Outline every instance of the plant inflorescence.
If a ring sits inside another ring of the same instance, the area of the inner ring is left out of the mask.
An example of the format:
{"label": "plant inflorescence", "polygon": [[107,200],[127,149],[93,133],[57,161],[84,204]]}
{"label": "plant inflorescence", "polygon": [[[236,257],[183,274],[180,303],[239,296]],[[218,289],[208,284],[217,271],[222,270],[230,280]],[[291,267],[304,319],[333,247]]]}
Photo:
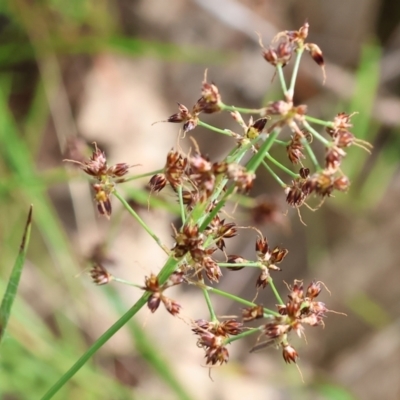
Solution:
{"label": "plant inflorescence", "polygon": [[[357,139],[350,131],[352,114],[341,112],[327,122],[308,115],[306,104],[294,105],[293,98],[299,65],[304,52],[308,52],[321,69],[325,78],[323,54],[317,45],[306,42],[309,26],[306,22],[298,31],[286,31],[279,33],[268,47],[264,47],[260,39],[264,59],[276,69],[276,74],[283,91],[283,99],[270,102],[260,109],[248,109],[225,105],[216,84],[208,82],[206,74],[202,85],[200,98],[191,109],[178,102],[178,112],[168,117],[167,122],[181,124],[184,135],[200,126],[232,138],[233,147],[222,161],[212,161],[200,151],[196,143],[187,155],[177,148],[168,151],[164,167],[149,179],[150,194],[154,196],[169,186],[180,205],[181,225],[173,230],[174,243],[169,247],[148,227],[117,189],[118,185],[132,180],[126,176],[131,166],[125,163],[108,166],[105,153],[96,146],[89,161],[74,161],[94,180],[93,187],[99,213],[112,219],[111,197],[116,197],[165,252],[168,258],[160,272],[144,278],[144,283],[131,284],[145,292],[131,316],[145,303],[153,314],[162,304],[173,317],[180,313],[183,305],[165,295],[170,287],[178,285],[190,285],[202,291],[209,311],[209,319],[193,319],[191,329],[197,337],[197,345],[203,348],[207,365],[223,364],[229,360],[228,344],[251,334],[265,336],[265,341],[282,349],[283,359],[288,363],[297,361],[298,354],[289,341],[291,331],[303,337],[305,326],[323,326],[327,308],[324,303],[316,300],[324,285],[316,279],[304,287],[302,280],[295,280],[288,288],[287,298],[283,299],[275,287],[271,274],[280,270],[280,264],[288,254],[288,250],[279,246],[271,246],[265,235],[255,228],[255,256],[251,261],[240,255],[226,253],[226,242],[238,234],[239,226],[224,213],[226,204],[239,195],[246,196],[251,189],[259,169],[264,167],[277,182],[288,205],[298,210],[313,196],[320,197],[319,205],[336,191],[345,192],[351,183],[340,167],[349,146],[356,145],[369,151],[369,144]],[[223,269],[236,271],[245,268],[255,268],[260,271],[254,284],[255,292],[270,287],[278,303],[273,311],[262,305],[218,289],[218,284],[223,278]],[[217,318],[210,295],[224,296],[242,305],[241,315],[234,318]],[[239,133],[209,125],[202,119],[204,115],[219,112],[228,112],[237,123]],[[120,280],[109,272],[98,257],[93,263],[90,274],[96,284],[101,285]],[[289,166],[283,164],[271,155],[272,146],[283,146],[286,150]],[[283,69],[294,58],[294,64],[289,84],[285,80]],[[313,148],[316,141],[325,149],[323,159],[319,160]],[[276,213],[275,207],[258,204],[259,212]],[[246,322],[259,320],[257,327],[247,327]],[[224,262],[217,262],[217,252],[225,258]],[[244,113],[252,115],[246,123],[243,117]],[[243,164],[244,156],[251,154],[250,160]]]}

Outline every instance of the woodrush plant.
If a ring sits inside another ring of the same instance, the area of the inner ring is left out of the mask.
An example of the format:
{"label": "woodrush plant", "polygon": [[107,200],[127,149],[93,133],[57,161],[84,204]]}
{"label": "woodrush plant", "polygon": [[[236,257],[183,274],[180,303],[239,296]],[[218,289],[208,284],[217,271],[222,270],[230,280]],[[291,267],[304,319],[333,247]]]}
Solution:
{"label": "woodrush plant", "polygon": [[[166,122],[182,124],[184,135],[199,126],[232,138],[233,148],[222,161],[213,162],[201,153],[197,145],[187,154],[174,149],[168,152],[164,169],[143,176],[151,176],[149,186],[152,196],[170,186],[178,201],[180,208],[181,226],[174,229],[173,235],[175,242],[172,247],[165,244],[140,217],[118,190],[118,186],[140,176],[126,177],[131,165],[122,162],[109,167],[105,153],[94,144],[94,151],[89,160],[65,160],[79,165],[94,181],[92,185],[99,214],[112,219],[112,197],[116,197],[133,217],[167,255],[167,260],[159,273],[146,276],[143,283],[127,282],[111,274],[105,267],[104,256],[100,250],[92,257],[91,278],[98,285],[110,284],[114,281],[126,283],[143,291],[143,295],[113,326],[109,328],[56,384],[42,398],[49,399],[85,364],[90,357],[146,304],[153,314],[162,304],[172,316],[178,315],[182,307],[178,300],[172,299],[165,294],[171,286],[190,285],[202,292],[210,315],[208,320],[198,319],[191,322],[192,330],[197,337],[197,345],[204,350],[207,365],[225,364],[229,359],[228,344],[250,335],[265,336],[265,343],[281,348],[283,359],[288,363],[296,363],[299,355],[288,339],[291,332],[303,337],[306,324],[313,327],[323,326],[326,313],[330,311],[325,304],[316,300],[324,285],[315,279],[305,287],[302,280],[295,280],[292,285],[287,285],[288,293],[285,302],[275,287],[271,274],[280,270],[279,265],[288,254],[288,250],[279,246],[272,247],[265,236],[256,229],[255,256],[251,261],[240,255],[226,253],[226,241],[235,236],[239,228],[234,221],[228,222],[224,212],[227,202],[236,198],[238,194],[247,195],[252,187],[259,168],[265,168],[279,184],[288,204],[299,211],[312,195],[321,198],[320,204],[336,191],[346,192],[351,183],[340,167],[348,146],[356,145],[368,151],[371,145],[356,138],[350,131],[352,114],[341,112],[328,122],[308,115],[306,105],[294,105],[293,100],[296,80],[303,53],[307,51],[322,70],[324,80],[325,75],[322,51],[316,44],[306,42],[310,24],[306,23],[297,31],[286,31],[278,33],[269,46],[265,48],[260,38],[263,58],[275,68],[283,93],[283,99],[271,102],[257,110],[225,105],[216,84],[208,82],[206,74],[201,89],[201,97],[191,109],[178,103],[178,112],[169,117]],[[274,310],[228,292],[218,289],[218,284],[223,278],[223,268],[236,271],[245,268],[256,268],[260,272],[255,284],[255,291],[271,288],[278,304]],[[241,317],[218,319],[209,294],[225,297],[244,306]],[[210,125],[203,121],[202,115],[227,111],[240,127],[240,133]],[[291,168],[282,164],[270,154],[272,146],[285,146]],[[314,142],[321,142],[325,149],[324,159],[319,161],[313,150]],[[289,85],[285,81],[283,68],[294,58],[294,65]],[[275,213],[274,208],[262,204],[257,212]],[[225,256],[226,262],[216,262],[215,255],[218,251]],[[260,320],[258,327],[246,327],[246,322]],[[246,124],[242,114],[258,115],[257,119],[250,118]],[[252,157],[245,165],[241,164],[244,156],[250,153]],[[308,159],[314,167],[312,171],[302,163]]]}

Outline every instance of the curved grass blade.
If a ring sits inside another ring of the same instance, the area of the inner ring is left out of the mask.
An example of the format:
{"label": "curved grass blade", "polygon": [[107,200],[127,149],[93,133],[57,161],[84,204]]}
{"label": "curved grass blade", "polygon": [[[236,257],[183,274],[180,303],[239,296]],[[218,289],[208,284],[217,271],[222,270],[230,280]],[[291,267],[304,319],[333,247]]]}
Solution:
{"label": "curved grass blade", "polygon": [[13,268],[11,274],[0,308],[0,344],[4,335],[7,325],[13,303],[16,296],[17,291],[21,275],[25,260],[27,249],[29,244],[32,221],[32,212],[33,208],[31,204],[23,236],[18,255]]}

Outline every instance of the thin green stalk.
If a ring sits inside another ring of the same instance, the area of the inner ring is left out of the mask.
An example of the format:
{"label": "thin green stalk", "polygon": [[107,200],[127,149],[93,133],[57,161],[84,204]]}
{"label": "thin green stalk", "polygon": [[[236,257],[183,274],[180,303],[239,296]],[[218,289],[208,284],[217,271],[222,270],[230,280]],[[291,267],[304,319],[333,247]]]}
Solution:
{"label": "thin green stalk", "polygon": [[[129,330],[134,341],[135,347],[138,353],[142,358],[158,375],[161,380],[174,392],[177,399],[182,400],[190,400],[192,398],[180,381],[174,370],[167,360],[163,356],[163,349],[156,344],[153,338],[151,338],[148,331],[140,322],[132,319],[126,327]],[[108,286],[106,292],[108,299],[114,306],[118,314],[124,313],[126,307],[119,294],[113,286]]]}
{"label": "thin green stalk", "polygon": [[118,192],[118,191],[114,189],[113,193],[116,198],[121,202],[126,209],[136,220],[145,230],[156,242],[160,247],[162,249],[167,253],[165,254],[169,254],[169,250],[161,241],[158,237],[148,226],[141,218],[132,208],[122,196]]}
{"label": "thin green stalk", "polygon": [[268,281],[273,292],[275,296],[279,303],[279,304],[283,305],[285,304],[281,298],[278,291],[277,290],[275,286],[272,278],[270,276],[268,280]]}
{"label": "thin green stalk", "polygon": [[241,113],[248,114],[260,114],[265,111],[264,110],[263,108],[259,109],[251,109],[238,107],[234,106],[230,106],[222,103],[219,103],[221,110],[226,111],[237,111]]}
{"label": "thin green stalk", "polygon": [[250,171],[255,172],[263,160],[265,156],[265,154],[269,151],[275,140],[278,136],[280,132],[280,129],[275,129],[267,138],[261,146],[257,153],[253,156],[246,166],[248,171]]}
{"label": "thin green stalk", "polygon": [[266,158],[279,168],[295,179],[299,177],[299,174],[296,173],[286,167],[279,162],[274,158],[267,152],[265,155]]}
{"label": "thin green stalk", "polygon": [[[252,307],[256,306],[256,304],[240,297],[234,295],[228,292],[223,291],[219,289],[213,288],[215,287],[206,286],[206,289],[211,292],[215,294],[219,295],[250,307]],[[277,312],[266,308],[263,308],[264,312],[269,315],[277,316],[281,315]]]}
{"label": "thin green stalk", "polygon": [[276,138],[275,143],[286,147],[290,144],[290,141],[283,141],[277,139]]}
{"label": "thin green stalk", "polygon": [[143,285],[139,285],[123,279],[112,276],[112,281],[113,281],[124,284],[141,289],[142,289]]}
{"label": "thin green stalk", "polygon": [[202,288],[202,291],[208,308],[210,315],[210,320],[213,322],[218,321],[218,318],[217,318],[211,301],[207,288]]}
{"label": "thin green stalk", "polygon": [[165,170],[163,169],[159,169],[151,172],[145,173],[139,175],[135,175],[127,178],[124,178],[124,182],[127,182],[135,180],[146,177],[152,176],[163,172]]}
{"label": "thin green stalk", "polygon": [[63,386],[79,371],[100,348],[132,318],[146,303],[150,293],[145,292],[142,296],[134,305],[97,340],[93,344],[74,364],[44,395],[41,400],[48,400],[58,393]]}
{"label": "thin green stalk", "polygon": [[283,68],[281,64],[277,64],[276,67],[276,68],[280,82],[283,92],[286,96],[287,92],[287,87],[283,72]]}
{"label": "thin green stalk", "polygon": [[237,335],[231,336],[224,341],[225,346],[226,345],[231,343],[235,341],[254,334],[255,333],[260,333],[260,328],[251,328]]}
{"label": "thin green stalk", "polygon": [[315,138],[316,138],[325,145],[328,146],[331,144],[329,140],[326,139],[319,133],[305,120],[303,120],[303,126],[311,133],[312,133]]}
{"label": "thin green stalk", "polygon": [[307,151],[308,154],[313,164],[317,171],[321,170],[322,169],[310,145],[306,139],[304,139],[306,138],[302,139],[302,142]]}
{"label": "thin green stalk", "polygon": [[177,193],[178,191],[178,196],[179,202],[182,225],[184,225],[186,220],[185,209],[183,201],[183,193],[182,195],[183,190],[182,185],[179,185],[178,188]]}
{"label": "thin green stalk", "polygon": [[318,119],[308,115],[305,115],[304,117],[308,122],[313,123],[324,126],[329,128],[333,128],[334,126],[333,122],[330,121],[326,121]]}
{"label": "thin green stalk", "polygon": [[247,267],[255,267],[259,268],[260,267],[260,263],[256,262],[245,262],[241,263],[218,263],[218,266],[221,267],[242,267],[240,266]]}
{"label": "thin green stalk", "polygon": [[[47,400],[52,398],[88,361],[99,349],[133,317],[146,303],[150,294],[149,292],[145,292],[135,304],[100,337],[73,365],[45,394],[42,398],[42,400]],[[169,257],[166,263],[160,272],[158,276],[160,284],[163,284],[173,272],[175,270],[179,260],[174,259],[173,257]]]}
{"label": "thin green stalk", "polygon": [[200,232],[204,231],[207,227],[213,218],[217,215],[233,192],[234,192],[235,186],[232,184],[227,190],[224,194],[222,198],[219,200],[217,204],[213,209],[203,220],[200,226]]}
{"label": "thin green stalk", "polygon": [[274,178],[277,181],[281,187],[285,188],[287,186],[280,178],[272,169],[263,159],[262,164]]}
{"label": "thin green stalk", "polygon": [[232,136],[232,132],[229,130],[225,129],[225,130],[217,128],[202,121],[198,120],[198,126],[201,126],[215,132],[223,134],[228,136]]}
{"label": "thin green stalk", "polygon": [[304,49],[301,48],[296,50],[296,56],[293,70],[291,78],[290,86],[287,92],[287,96],[289,100],[293,100],[294,90],[297,77],[300,64],[300,62]]}

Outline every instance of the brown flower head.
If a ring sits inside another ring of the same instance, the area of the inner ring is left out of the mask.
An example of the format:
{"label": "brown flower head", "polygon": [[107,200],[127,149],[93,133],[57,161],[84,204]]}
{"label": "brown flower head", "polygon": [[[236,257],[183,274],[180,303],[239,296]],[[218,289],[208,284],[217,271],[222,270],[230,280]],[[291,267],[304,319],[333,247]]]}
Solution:
{"label": "brown flower head", "polygon": [[[238,255],[228,255],[227,262],[228,263],[235,265],[233,264],[241,264],[247,261],[247,260],[242,257]],[[232,271],[237,271],[242,269],[246,267],[243,266],[231,266],[233,267],[228,267],[226,268]]]}
{"label": "brown flower head", "polygon": [[290,362],[296,363],[297,359],[299,356],[297,352],[290,344],[287,343],[283,344],[282,342],[282,351],[283,349],[282,355],[286,363],[292,363]]}
{"label": "brown flower head", "polygon": [[152,176],[149,182],[149,187],[152,192],[159,192],[166,186],[167,182],[167,180],[165,174],[157,174],[153,176]]}
{"label": "brown flower head", "polygon": [[215,240],[215,245],[222,251],[225,247],[225,243],[224,239],[232,238],[237,235],[237,228],[235,223],[225,223],[225,220],[221,220],[217,214],[213,219],[210,224],[206,229],[206,233],[211,234]]}
{"label": "brown flower head", "polygon": [[112,212],[112,208],[111,204],[110,195],[112,193],[114,186],[112,185],[97,184],[93,184],[92,186],[95,192],[95,200],[97,204],[97,209],[100,214],[110,218]]}
{"label": "brown flower head", "polygon": [[256,138],[261,134],[270,118],[268,117],[264,117],[258,119],[247,128],[246,134],[246,138],[251,139],[251,140]]}
{"label": "brown flower head", "polygon": [[182,105],[184,104],[177,103],[178,105],[178,113],[176,113],[170,116],[167,120],[167,122],[178,123],[184,122],[183,129],[185,133],[188,132],[196,127],[198,122],[198,118],[196,114],[191,114],[186,106]]}
{"label": "brown flower head", "polygon": [[165,179],[169,182],[171,186],[175,189],[179,186],[181,186],[185,177],[186,170],[187,164],[187,158],[183,157],[179,152],[171,150],[167,156],[166,164],[164,170],[164,175]]}
{"label": "brown flower head", "polygon": [[235,182],[235,186],[241,191],[246,193],[249,192],[253,185],[255,178],[255,173],[251,171],[247,171],[245,167],[239,164],[232,163],[228,165],[227,174],[228,178],[233,180]]}
{"label": "brown flower head", "polygon": [[258,237],[256,240],[256,244],[255,246],[257,254],[258,261],[259,261],[266,267],[271,270],[281,270],[277,265],[285,258],[288,253],[287,249],[277,246],[272,249],[270,248],[266,237]]}
{"label": "brown flower head", "polygon": [[170,277],[164,284],[160,285],[157,275],[151,274],[149,277],[145,276],[145,285],[141,288],[144,290],[151,293],[147,301],[148,307],[153,314],[157,310],[161,302],[163,303],[167,311],[174,316],[178,314],[181,308],[180,304],[173,300],[167,297],[163,294],[164,290],[172,286],[177,285],[183,282],[183,274],[180,272],[174,272]]}
{"label": "brown flower head", "polygon": [[108,284],[113,278],[112,276],[106,269],[103,265],[96,263],[98,264],[94,264],[90,271],[90,275],[92,279],[95,284],[100,285]]}
{"label": "brown flower head", "polygon": [[201,97],[193,108],[193,113],[196,114],[203,112],[207,114],[218,112],[221,110],[221,97],[219,91],[217,87],[214,83],[207,83],[207,72],[206,70],[202,84]]}
{"label": "brown flower head", "polygon": [[242,318],[244,322],[248,322],[257,319],[263,318],[264,314],[263,306],[261,305],[257,305],[255,306],[242,309]]}

